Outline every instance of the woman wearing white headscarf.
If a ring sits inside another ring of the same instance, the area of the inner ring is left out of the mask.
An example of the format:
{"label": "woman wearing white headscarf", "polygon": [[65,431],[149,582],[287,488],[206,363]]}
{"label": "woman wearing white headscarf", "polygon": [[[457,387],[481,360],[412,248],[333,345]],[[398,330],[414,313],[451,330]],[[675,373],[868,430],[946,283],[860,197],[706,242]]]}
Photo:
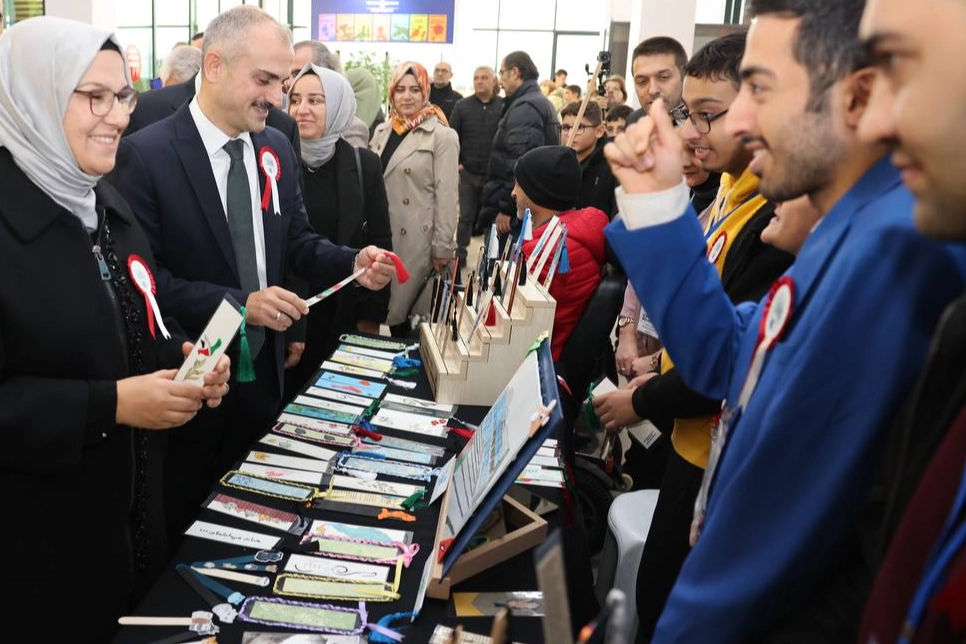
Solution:
{"label": "woman wearing white headscarf", "polygon": [[[303,197],[310,221],[316,231],[338,244],[357,248],[373,244],[390,251],[392,247],[386,192],[378,156],[366,149],[356,148],[343,138],[355,118],[356,100],[348,80],[335,71],[309,64],[295,78],[289,92],[289,114],[296,119],[300,135],[304,190]],[[298,393],[335,347],[341,334],[356,331],[378,334],[380,324],[386,320],[390,288],[374,291],[348,287],[312,308],[309,316],[305,351],[298,363],[286,372],[286,398]],[[314,294],[326,288],[327,284],[310,284],[309,293]]]}
{"label": "woman wearing white headscarf", "polygon": [[133,585],[155,557],[166,557],[162,543],[148,542],[149,533],[164,534],[155,511],[159,481],[145,478],[152,468],[145,429],[163,429],[182,424],[194,416],[206,397],[216,407],[226,390],[227,363],[202,387],[173,382],[174,370],[156,371],[159,365],[180,365],[187,342],[163,341],[162,323],[146,303],[152,299],[133,286],[129,265],[143,276],[153,269],[150,246],[129,208],[117,193],[98,179],[113,168],[116,149],[136,100],[117,41],[109,33],[78,22],[46,17],[21,21],[0,36],[0,271],[0,480],[0,498],[7,521],[0,535],[0,552],[7,553],[3,575],[10,589],[3,612],[46,641],[109,641],[118,616],[129,610]]}

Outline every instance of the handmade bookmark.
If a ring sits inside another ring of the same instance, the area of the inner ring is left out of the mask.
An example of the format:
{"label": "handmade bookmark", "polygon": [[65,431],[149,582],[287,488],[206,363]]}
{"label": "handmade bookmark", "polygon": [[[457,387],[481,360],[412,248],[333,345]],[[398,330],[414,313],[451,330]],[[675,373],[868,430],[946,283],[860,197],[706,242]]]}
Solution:
{"label": "handmade bookmark", "polygon": [[406,498],[425,490],[422,486],[379,480],[369,480],[347,475],[333,474],[330,481],[325,481],[325,485],[344,490],[353,490],[397,497]]}
{"label": "handmade bookmark", "polygon": [[401,557],[404,566],[408,567],[419,550],[419,543],[407,544],[399,542],[388,543],[333,536],[321,537],[306,534],[298,548],[299,552],[333,558],[376,564],[396,564]]}
{"label": "handmade bookmark", "polygon": [[324,599],[348,601],[358,600],[375,601],[392,601],[400,598],[398,591],[402,574],[403,560],[401,556],[394,562],[394,574],[392,579],[387,582],[352,580],[286,573],[277,576],[273,590],[274,594],[297,596],[315,599]]}
{"label": "handmade bookmark", "polygon": [[281,436],[290,437],[325,445],[329,445],[344,450],[352,449],[359,441],[358,437],[351,434],[336,433],[311,429],[288,423],[279,423],[273,427],[271,431]]}
{"label": "handmade bookmark", "polygon": [[356,395],[364,395],[373,398],[378,398],[384,393],[386,386],[379,383],[373,383],[363,379],[359,379],[337,374],[327,372],[323,372],[315,384],[319,387]]}
{"label": "handmade bookmark", "polygon": [[353,405],[333,400],[319,398],[309,395],[298,395],[292,402],[302,405],[315,408],[358,415],[362,415],[370,404],[369,402],[363,405]]}
{"label": "handmade bookmark", "polygon": [[305,389],[305,394],[312,397],[325,399],[365,408],[372,404],[374,399],[370,397],[361,396],[357,396],[350,394],[312,386]]}
{"label": "handmade bookmark", "polygon": [[290,456],[286,456],[268,452],[253,450],[246,456],[245,461],[262,465],[296,470],[300,470],[320,474],[326,473],[329,469],[328,463],[314,459]]}
{"label": "handmade bookmark", "polygon": [[408,350],[396,351],[388,351],[354,346],[350,344],[342,344],[337,347],[338,351],[390,361],[396,356],[404,354]]}
{"label": "handmade bookmark", "polygon": [[260,550],[270,550],[275,548],[282,539],[282,537],[253,532],[203,521],[197,520],[185,531],[184,535],[245,547],[254,548]]}
{"label": "handmade bookmark", "polygon": [[417,441],[381,435],[379,440],[366,436],[362,436],[362,442],[368,445],[379,445],[409,451],[423,452],[439,459],[445,455],[445,448]]}
{"label": "handmade bookmark", "polygon": [[530,256],[535,261],[539,259],[546,248],[548,240],[550,239],[558,225],[560,224],[560,218],[557,216],[553,216],[546,226],[536,246]]}
{"label": "handmade bookmark", "polygon": [[320,493],[313,503],[313,508],[324,509],[333,509],[332,504],[340,504],[336,509],[340,509],[344,506],[366,506],[379,508],[386,507],[396,509],[402,509],[406,497],[394,496],[371,492],[337,489],[332,486],[331,479],[329,487]]}
{"label": "handmade bookmark", "polygon": [[361,526],[325,520],[314,520],[306,534],[319,537],[338,536],[367,540],[382,543],[400,542],[408,544],[413,542],[413,532],[379,527]]}
{"label": "handmade bookmark", "polygon": [[358,415],[353,413],[341,412],[298,404],[291,403],[282,410],[286,413],[312,418],[325,421],[348,424],[354,423],[357,419]]}
{"label": "handmade bookmark", "polygon": [[292,501],[308,502],[317,494],[318,490],[310,486],[284,482],[243,473],[238,471],[229,471],[220,481],[222,485],[231,488]]}
{"label": "handmade bookmark", "polygon": [[[531,261],[532,265],[531,278],[536,278],[543,274],[543,271],[550,256],[557,253],[557,242],[566,226],[558,225],[554,229],[542,254],[536,261]],[[545,230],[545,235],[548,233]]]}
{"label": "handmade bookmark", "polygon": [[365,455],[350,453],[342,453],[336,462],[336,470],[348,473],[360,472],[406,478],[424,481],[428,481],[437,475],[437,469],[420,465],[397,462]]}
{"label": "handmade bookmark", "polygon": [[276,627],[285,627],[294,629],[348,635],[358,635],[364,632],[367,621],[367,615],[364,604],[360,604],[359,609],[353,609],[330,605],[322,605],[286,600],[274,597],[249,597],[240,607],[238,618],[243,621]]}
{"label": "handmade bookmark", "polygon": [[315,471],[309,471],[285,468],[274,466],[248,462],[241,463],[238,467],[238,471],[248,474],[264,478],[291,483],[300,483],[315,486],[320,486],[323,478],[322,473]]}
{"label": "handmade bookmark", "polygon": [[297,453],[322,461],[330,461],[337,457],[338,453],[332,450],[327,449],[318,445],[290,438],[286,435],[282,435],[273,433],[268,433],[260,439],[260,443],[281,449]]}
{"label": "handmade bookmark", "polygon": [[[345,580],[383,583],[388,582],[391,569],[389,566],[355,562],[342,559],[335,559],[294,553],[290,555],[284,567],[285,572]],[[394,566],[395,560],[391,562]]]}
{"label": "handmade bookmark", "polygon": [[373,425],[436,437],[443,437],[447,435],[446,419],[413,413],[383,409],[379,409],[370,420]]}
{"label": "handmade bookmark", "polygon": [[278,569],[277,562],[281,561],[284,556],[282,552],[274,551],[259,551],[254,554],[217,560],[203,560],[192,563],[192,568],[220,569],[252,572],[259,571],[275,573]]}
{"label": "handmade bookmark", "polygon": [[356,446],[352,451],[355,453],[368,455],[398,461],[428,465],[435,465],[436,459],[433,455],[426,453],[392,448],[381,443],[378,445],[370,445],[368,444]]}
{"label": "handmade bookmark", "polygon": [[277,422],[284,422],[321,431],[331,432],[341,434],[348,434],[351,426],[346,424],[320,420],[294,414],[282,413],[277,417]]}
{"label": "handmade bookmark", "polygon": [[332,353],[330,359],[331,361],[375,371],[379,371],[384,373],[390,371],[393,367],[392,358],[388,359],[380,358],[337,350]]}
{"label": "handmade bookmark", "polygon": [[322,363],[321,368],[331,372],[339,373],[369,379],[385,379],[387,371],[375,370],[327,360]]}
{"label": "handmade bookmark", "polygon": [[367,583],[363,582],[321,578],[321,577],[283,573],[277,576],[273,589],[274,594],[285,596],[292,596],[320,600],[385,602],[398,600],[400,596],[398,592],[398,583]]}
{"label": "handmade bookmark", "polygon": [[387,338],[377,338],[352,334],[345,334],[339,337],[339,341],[359,346],[396,352],[405,350],[408,345],[404,342]]}
{"label": "handmade bookmark", "polygon": [[306,305],[310,307],[326,299],[340,290],[345,286],[360,277],[367,269],[363,268],[356,271],[346,278],[318,294],[306,300]]}
{"label": "handmade bookmark", "polygon": [[288,532],[300,522],[300,517],[296,514],[248,501],[225,494],[215,493],[201,505],[205,508],[239,518],[263,526]]}

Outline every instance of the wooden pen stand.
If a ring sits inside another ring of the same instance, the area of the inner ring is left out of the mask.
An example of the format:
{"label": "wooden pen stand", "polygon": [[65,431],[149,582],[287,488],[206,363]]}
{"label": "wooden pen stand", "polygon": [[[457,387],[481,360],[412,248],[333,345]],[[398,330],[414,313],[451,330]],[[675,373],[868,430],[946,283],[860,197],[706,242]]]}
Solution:
{"label": "wooden pen stand", "polygon": [[531,280],[517,288],[511,311],[506,311],[502,302],[494,297],[492,304],[495,319],[492,325],[481,324],[474,330],[472,325],[477,313],[474,308],[461,303],[465,310],[456,318],[461,320],[458,336],[454,341],[451,334],[445,343],[439,339],[444,331],[436,324],[424,323],[420,325],[420,353],[436,402],[458,404],[488,406],[492,405],[510,380],[531,347],[542,333],[552,331],[556,302],[544,288]]}
{"label": "wooden pen stand", "polygon": [[[438,558],[434,561],[427,589],[427,595],[437,599],[449,599],[453,585],[493,567],[543,542],[546,537],[548,529],[548,522],[509,496],[504,496],[502,500],[503,520],[498,522],[488,530],[486,543],[466,552],[458,558],[446,576],[442,576],[442,563]],[[445,515],[440,516],[440,532],[437,536],[435,553],[439,552],[439,544],[442,528],[445,523]]]}

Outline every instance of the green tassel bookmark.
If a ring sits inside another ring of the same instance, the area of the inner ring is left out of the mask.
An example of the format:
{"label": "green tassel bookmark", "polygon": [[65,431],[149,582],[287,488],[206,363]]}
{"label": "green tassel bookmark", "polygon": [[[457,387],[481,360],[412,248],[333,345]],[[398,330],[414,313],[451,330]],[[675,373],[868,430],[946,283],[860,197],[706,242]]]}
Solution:
{"label": "green tassel bookmark", "polygon": [[246,315],[245,306],[241,306],[240,311],[242,318],[240,330],[240,338],[239,361],[237,376],[238,383],[247,383],[255,381],[255,372],[246,330],[247,324],[245,319]]}

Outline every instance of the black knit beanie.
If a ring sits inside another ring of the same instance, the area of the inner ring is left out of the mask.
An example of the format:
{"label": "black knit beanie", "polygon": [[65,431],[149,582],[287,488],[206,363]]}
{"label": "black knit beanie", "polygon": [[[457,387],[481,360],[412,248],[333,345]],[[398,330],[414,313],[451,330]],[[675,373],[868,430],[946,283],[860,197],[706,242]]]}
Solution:
{"label": "black knit beanie", "polygon": [[571,147],[557,145],[536,148],[524,154],[518,161],[515,168],[515,178],[522,189],[534,204],[556,211],[564,211],[572,209],[575,205],[579,196],[581,186],[582,170],[575,151]]}

